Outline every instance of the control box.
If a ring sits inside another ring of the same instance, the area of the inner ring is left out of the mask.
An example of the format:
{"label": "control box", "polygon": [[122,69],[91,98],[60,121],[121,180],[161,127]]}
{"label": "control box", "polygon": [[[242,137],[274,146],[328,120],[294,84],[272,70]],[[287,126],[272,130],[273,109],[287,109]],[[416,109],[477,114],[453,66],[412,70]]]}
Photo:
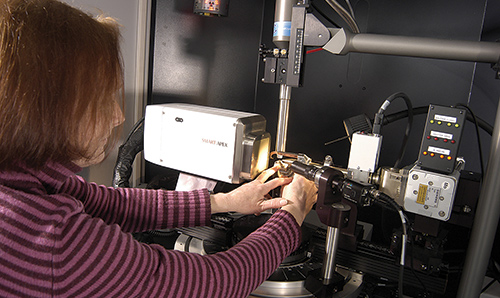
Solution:
{"label": "control box", "polygon": [[466,110],[458,108],[434,105],[430,105],[423,135],[417,163],[422,169],[434,171],[449,174],[453,172],[455,167],[458,150],[466,117]]}

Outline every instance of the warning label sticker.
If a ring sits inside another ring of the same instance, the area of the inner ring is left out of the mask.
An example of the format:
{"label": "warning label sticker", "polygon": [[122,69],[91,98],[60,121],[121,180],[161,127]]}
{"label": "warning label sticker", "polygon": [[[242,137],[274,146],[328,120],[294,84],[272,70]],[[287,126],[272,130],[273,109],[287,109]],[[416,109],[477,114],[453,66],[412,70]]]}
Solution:
{"label": "warning label sticker", "polygon": [[417,196],[417,203],[420,204],[424,205],[426,200],[427,194],[428,185],[420,184]]}
{"label": "warning label sticker", "polygon": [[419,188],[417,196],[417,202],[418,204],[427,205],[430,207],[437,207],[441,193],[441,189],[436,187],[430,187],[429,185],[425,184],[419,184]]}

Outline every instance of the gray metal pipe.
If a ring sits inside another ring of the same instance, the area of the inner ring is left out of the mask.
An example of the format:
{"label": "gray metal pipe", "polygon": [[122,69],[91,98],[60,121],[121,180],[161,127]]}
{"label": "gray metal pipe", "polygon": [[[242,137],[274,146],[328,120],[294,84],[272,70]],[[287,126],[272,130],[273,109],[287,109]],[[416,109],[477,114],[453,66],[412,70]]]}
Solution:
{"label": "gray metal pipe", "polygon": [[276,151],[281,152],[285,152],[286,150],[287,131],[289,114],[289,105],[291,93],[291,87],[281,83],[280,88],[280,92],[279,96],[280,100],[279,114],[277,131],[276,142]]}
{"label": "gray metal pipe", "polygon": [[498,172],[500,168],[500,103],[497,111],[488,164],[484,181],[481,191],[475,216],[470,240],[464,267],[457,295],[458,298],[468,298],[479,297],[482,289],[483,282],[497,229],[500,213],[500,176]]}
{"label": "gray metal pipe", "polygon": [[468,41],[449,40],[419,37],[395,36],[376,34],[353,34],[343,29],[329,29],[332,35],[332,39],[322,48],[335,54],[346,54],[350,52],[416,57],[432,58],[450,60],[494,63],[499,62],[500,56],[500,43],[490,42]]}
{"label": "gray metal pipe", "polygon": [[338,246],[340,234],[340,228],[330,227],[330,225],[327,229],[326,241],[325,246],[325,253],[323,265],[322,270],[323,284],[329,285],[334,275],[336,264],[335,262]]}

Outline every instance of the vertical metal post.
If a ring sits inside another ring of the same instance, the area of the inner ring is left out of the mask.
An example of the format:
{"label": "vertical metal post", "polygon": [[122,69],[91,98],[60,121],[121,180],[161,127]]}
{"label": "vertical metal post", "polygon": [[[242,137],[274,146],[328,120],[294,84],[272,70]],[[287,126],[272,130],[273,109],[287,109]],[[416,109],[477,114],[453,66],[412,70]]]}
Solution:
{"label": "vertical metal post", "polygon": [[500,168],[500,104],[498,105],[493,134],[489,160],[475,215],[473,227],[466,258],[457,296],[459,298],[470,298],[479,297],[492,248],[500,215],[500,176],[498,172]]}
{"label": "vertical metal post", "polygon": [[334,273],[336,265],[335,263],[335,259],[338,246],[339,239],[340,233],[340,229],[338,228],[328,226],[327,231],[325,247],[325,253],[323,265],[322,269],[323,285],[329,285]]}
{"label": "vertical metal post", "polygon": [[287,130],[288,125],[289,109],[289,105],[291,93],[291,87],[281,83],[280,88],[280,92],[279,96],[280,100],[279,114],[277,131],[276,144],[276,151],[281,152],[285,152],[286,148]]}

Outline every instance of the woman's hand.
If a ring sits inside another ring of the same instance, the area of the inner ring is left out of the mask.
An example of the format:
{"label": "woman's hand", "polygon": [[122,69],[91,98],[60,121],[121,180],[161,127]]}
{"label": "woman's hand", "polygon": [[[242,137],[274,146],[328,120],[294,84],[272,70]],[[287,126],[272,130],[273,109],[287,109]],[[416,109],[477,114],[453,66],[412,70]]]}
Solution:
{"label": "woman's hand", "polygon": [[268,194],[271,190],[283,185],[289,184],[292,180],[292,178],[276,178],[266,182],[280,167],[273,167],[264,171],[254,180],[241,186],[226,194],[220,193],[211,196],[211,201],[212,213],[227,212],[237,212],[245,214],[255,214],[257,215],[266,210],[276,208],[280,208],[288,203],[287,199],[277,198],[273,198]]}
{"label": "woman's hand", "polygon": [[282,209],[288,211],[294,216],[300,226],[303,222],[306,216],[311,210],[317,199],[317,189],[314,183],[308,180],[302,176],[295,174],[291,183],[287,185],[283,188],[282,197],[283,199],[287,199],[288,203],[286,206],[282,207]]}

